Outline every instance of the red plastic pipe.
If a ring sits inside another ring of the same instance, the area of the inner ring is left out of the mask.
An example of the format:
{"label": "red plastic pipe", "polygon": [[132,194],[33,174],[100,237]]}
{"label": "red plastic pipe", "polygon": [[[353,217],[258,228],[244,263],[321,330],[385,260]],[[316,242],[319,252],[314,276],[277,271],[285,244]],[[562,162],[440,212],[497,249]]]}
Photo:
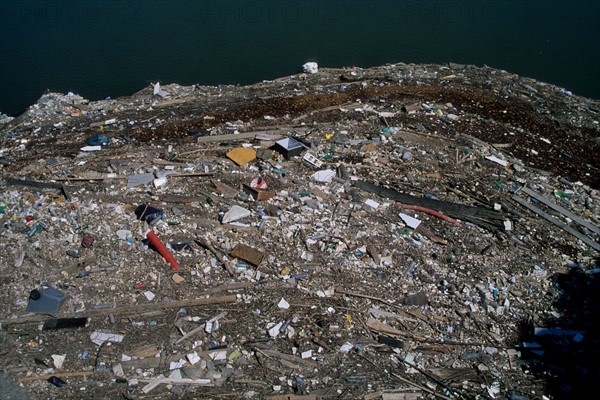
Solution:
{"label": "red plastic pipe", "polygon": [[146,235],[146,236],[152,244],[166,261],[170,264],[173,270],[179,271],[180,267],[179,265],[172,255],[166,247],[154,232],[153,230],[149,230]]}
{"label": "red plastic pipe", "polygon": [[401,203],[398,203],[399,206],[406,209],[421,211],[426,213],[432,215],[449,222],[455,225],[461,227],[465,227],[461,222],[442,213],[438,211],[428,208],[420,206]]}

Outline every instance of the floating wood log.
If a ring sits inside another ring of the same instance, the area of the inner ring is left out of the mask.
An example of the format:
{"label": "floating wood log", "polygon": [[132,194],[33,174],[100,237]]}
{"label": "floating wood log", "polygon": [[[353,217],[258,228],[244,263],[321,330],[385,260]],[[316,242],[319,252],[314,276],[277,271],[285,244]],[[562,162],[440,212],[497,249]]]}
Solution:
{"label": "floating wood log", "polygon": [[371,183],[363,181],[355,181],[353,186],[370,193],[402,203],[412,205],[423,207],[442,212],[448,216],[470,222],[483,228],[493,231],[503,230],[506,217],[503,213],[494,210],[444,201],[412,196],[407,194],[401,193],[395,190],[375,185]]}

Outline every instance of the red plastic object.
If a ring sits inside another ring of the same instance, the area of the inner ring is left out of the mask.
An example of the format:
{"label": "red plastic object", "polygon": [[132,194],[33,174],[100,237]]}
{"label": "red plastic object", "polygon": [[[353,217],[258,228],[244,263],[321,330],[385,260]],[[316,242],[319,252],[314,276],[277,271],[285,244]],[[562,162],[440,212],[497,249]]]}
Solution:
{"label": "red plastic object", "polygon": [[152,244],[167,262],[171,265],[172,269],[178,271],[180,268],[180,266],[166,247],[152,230],[149,230],[146,235],[146,236]]}

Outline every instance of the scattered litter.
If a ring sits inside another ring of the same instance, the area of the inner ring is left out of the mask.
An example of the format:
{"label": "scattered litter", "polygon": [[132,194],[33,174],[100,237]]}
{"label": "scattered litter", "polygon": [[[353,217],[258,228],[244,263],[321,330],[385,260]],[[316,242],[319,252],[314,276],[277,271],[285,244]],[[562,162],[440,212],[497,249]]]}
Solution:
{"label": "scattered litter", "polygon": [[[593,292],[600,274],[600,195],[594,135],[598,130],[597,100],[564,94],[559,88],[485,66],[392,64],[370,69],[357,67],[325,68],[307,64],[303,73],[252,85],[186,86],[151,83],[133,96],[91,102],[79,96],[48,93],[22,115],[1,128],[0,226],[3,296],[0,325],[16,335],[0,335],[1,364],[24,388],[39,390],[43,398],[120,397],[242,397],[246,399],[330,398],[399,399],[434,398],[551,398],[550,387],[563,389],[571,398],[579,398],[581,372],[598,373],[594,358],[598,345],[592,338],[598,309]],[[531,341],[514,342],[520,326],[530,326],[537,321]]]}

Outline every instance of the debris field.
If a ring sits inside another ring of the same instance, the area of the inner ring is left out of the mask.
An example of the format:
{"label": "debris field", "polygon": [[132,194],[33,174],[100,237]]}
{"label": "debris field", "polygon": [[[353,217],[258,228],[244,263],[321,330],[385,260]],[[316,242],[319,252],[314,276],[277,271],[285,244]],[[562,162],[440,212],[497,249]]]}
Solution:
{"label": "debris field", "polygon": [[157,82],[128,97],[91,101],[74,94],[47,93],[18,118],[5,117],[0,128],[0,371],[21,386],[31,399],[383,399],[556,399],[581,397],[600,374],[595,357],[598,353],[600,214],[600,101],[578,96],[552,85],[485,66],[398,64],[371,67],[320,68],[246,86],[161,85]]}

